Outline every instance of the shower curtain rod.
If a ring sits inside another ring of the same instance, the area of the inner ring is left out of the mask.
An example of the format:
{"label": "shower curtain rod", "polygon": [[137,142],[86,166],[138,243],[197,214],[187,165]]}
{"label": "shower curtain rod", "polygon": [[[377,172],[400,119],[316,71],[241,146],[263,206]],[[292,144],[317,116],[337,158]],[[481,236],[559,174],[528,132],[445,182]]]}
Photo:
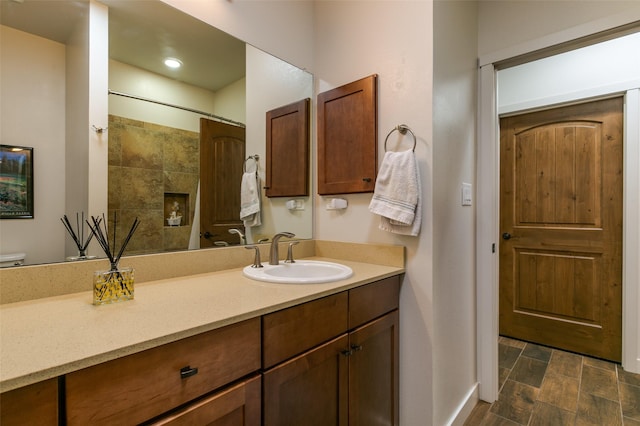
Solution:
{"label": "shower curtain rod", "polygon": [[157,104],[169,107],[183,110],[201,115],[241,127],[246,129],[246,125],[243,123],[229,119],[210,113],[186,107],[180,106],[151,99],[137,96],[120,92],[114,91],[109,89],[107,94],[110,94]]}

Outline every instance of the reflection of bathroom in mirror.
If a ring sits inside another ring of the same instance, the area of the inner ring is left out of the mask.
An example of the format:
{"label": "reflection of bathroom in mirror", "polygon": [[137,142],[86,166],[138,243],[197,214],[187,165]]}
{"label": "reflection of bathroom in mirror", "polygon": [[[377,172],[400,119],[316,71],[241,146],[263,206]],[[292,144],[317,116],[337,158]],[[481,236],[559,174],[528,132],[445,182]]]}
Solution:
{"label": "reflection of bathroom in mirror", "polygon": [[[75,217],[76,211],[90,215],[118,213],[118,223],[127,224],[137,216],[143,221],[126,254],[148,253],[199,248],[200,119],[225,120],[232,125],[246,124],[245,153],[265,157],[265,112],[313,95],[311,75],[159,1],[131,2],[108,0],[101,2],[31,0],[23,2],[2,1],[0,61],[2,79],[1,142],[34,147],[35,214],[32,220],[0,220],[1,241],[0,254],[26,252],[25,264],[58,262],[77,254],[59,219],[65,214]],[[312,200],[307,199],[307,210],[290,211],[284,206],[288,199],[268,199],[262,195],[261,226],[242,229],[249,244],[282,231],[294,232],[299,238],[312,238]],[[182,69],[164,72],[160,60],[169,56],[181,59]],[[227,189],[240,186],[240,176],[224,184]],[[230,233],[224,240],[234,245],[242,240]],[[259,164],[259,175],[264,185],[264,164]],[[169,223],[175,202],[179,208]],[[97,248],[88,248],[99,255]]]}

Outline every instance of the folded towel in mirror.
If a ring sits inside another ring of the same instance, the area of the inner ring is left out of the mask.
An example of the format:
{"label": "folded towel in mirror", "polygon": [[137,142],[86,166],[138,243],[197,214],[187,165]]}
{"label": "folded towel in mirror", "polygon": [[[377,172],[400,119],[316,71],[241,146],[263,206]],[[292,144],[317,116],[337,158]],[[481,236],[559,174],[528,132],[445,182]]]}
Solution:
{"label": "folded towel in mirror", "polygon": [[241,186],[241,202],[240,219],[243,220],[245,227],[257,226],[261,225],[260,211],[260,186],[258,174],[255,172],[245,172],[242,177]]}

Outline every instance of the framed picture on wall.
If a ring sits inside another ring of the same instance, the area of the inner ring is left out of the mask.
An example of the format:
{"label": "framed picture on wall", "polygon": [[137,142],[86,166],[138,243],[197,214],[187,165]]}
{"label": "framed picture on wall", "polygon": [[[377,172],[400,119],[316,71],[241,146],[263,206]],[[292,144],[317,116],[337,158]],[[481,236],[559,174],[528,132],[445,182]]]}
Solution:
{"label": "framed picture on wall", "polygon": [[34,217],[33,176],[33,148],[17,146],[4,145],[0,145],[0,219],[22,219]]}

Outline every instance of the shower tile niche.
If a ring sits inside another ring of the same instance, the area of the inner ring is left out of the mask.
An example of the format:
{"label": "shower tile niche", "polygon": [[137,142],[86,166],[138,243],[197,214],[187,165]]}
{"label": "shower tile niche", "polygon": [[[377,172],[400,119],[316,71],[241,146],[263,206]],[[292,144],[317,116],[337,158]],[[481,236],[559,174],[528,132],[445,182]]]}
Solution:
{"label": "shower tile niche", "polygon": [[189,225],[189,194],[183,193],[164,193],[164,220],[165,218],[164,226],[180,226]]}

